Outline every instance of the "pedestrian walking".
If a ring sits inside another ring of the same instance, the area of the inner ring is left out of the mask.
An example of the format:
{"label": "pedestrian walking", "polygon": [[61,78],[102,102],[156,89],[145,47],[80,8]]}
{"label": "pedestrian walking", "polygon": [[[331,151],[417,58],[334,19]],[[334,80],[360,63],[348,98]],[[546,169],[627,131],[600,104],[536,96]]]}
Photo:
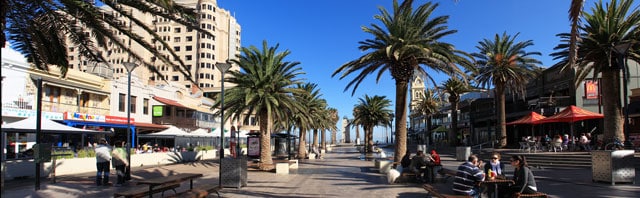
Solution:
{"label": "pedestrian walking", "polygon": [[96,176],[96,186],[100,186],[104,185],[105,186],[109,185],[110,163],[111,159],[111,153],[112,149],[104,138],[101,138],[95,148],[96,158],[97,173]]}
{"label": "pedestrian walking", "polygon": [[126,155],[126,150],[124,147],[124,141],[117,141],[114,145],[115,147],[111,153],[112,157],[112,164],[115,169],[116,169],[117,175],[117,181],[115,185],[116,186],[121,186],[124,184],[126,175],[125,169],[128,165],[128,161]]}

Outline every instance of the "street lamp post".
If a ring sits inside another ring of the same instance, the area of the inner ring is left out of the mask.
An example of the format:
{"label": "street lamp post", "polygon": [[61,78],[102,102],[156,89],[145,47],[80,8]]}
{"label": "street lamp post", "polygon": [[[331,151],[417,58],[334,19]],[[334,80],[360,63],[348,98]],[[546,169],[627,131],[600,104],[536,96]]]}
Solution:
{"label": "street lamp post", "polygon": [[224,136],[224,76],[231,66],[231,65],[228,61],[225,63],[216,63],[216,67],[220,70],[221,74],[221,92],[220,97],[221,105],[220,110],[221,116],[220,123],[221,121],[220,132],[220,153],[219,162],[220,166],[219,173],[219,186],[222,187],[222,160],[224,157],[224,148],[223,144]]}
{"label": "street lamp post", "polygon": [[124,62],[123,64],[125,67],[128,73],[127,94],[127,145],[126,143],[127,154],[126,154],[128,165],[127,163],[127,167],[125,171],[125,178],[130,179],[131,161],[131,145],[132,147],[131,141],[131,137],[132,135],[130,118],[131,114],[131,74],[132,72],[138,65],[134,63],[128,62]]}
{"label": "street lamp post", "polygon": [[628,86],[627,88],[628,80],[627,76],[628,74],[628,69],[626,63],[626,56],[628,51],[634,43],[630,43],[623,43],[616,45],[613,49],[619,56],[619,66],[621,67],[623,79],[623,99],[624,117],[623,132],[625,140],[624,143],[626,149],[632,146],[631,142],[629,139],[629,122],[628,99]]}

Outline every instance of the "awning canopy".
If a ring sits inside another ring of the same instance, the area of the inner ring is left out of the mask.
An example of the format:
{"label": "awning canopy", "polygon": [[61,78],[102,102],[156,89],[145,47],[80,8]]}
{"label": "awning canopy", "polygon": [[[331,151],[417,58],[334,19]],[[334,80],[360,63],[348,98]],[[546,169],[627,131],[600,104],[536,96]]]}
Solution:
{"label": "awning canopy", "polygon": [[[97,133],[108,134],[112,132],[108,130],[106,131],[85,130],[87,129],[76,128],[61,124],[54,121],[48,119],[42,118],[41,121],[41,131],[44,133]],[[27,117],[29,118],[12,123],[2,125],[2,132],[11,132],[32,133],[36,133],[36,127],[37,117]]]}
{"label": "awning canopy", "polygon": [[560,112],[554,115],[538,121],[538,123],[564,122],[567,122],[572,123],[578,121],[590,119],[594,119],[603,118],[604,116],[603,114],[599,114],[594,112],[588,111],[584,109],[571,105]]}
{"label": "awning canopy", "polygon": [[185,106],[177,102],[177,101],[165,98],[156,96],[153,96],[153,99],[158,101],[159,102],[167,105],[180,107],[185,108],[189,108]]}
{"label": "awning canopy", "polygon": [[546,118],[546,117],[537,113],[532,111],[527,115],[517,120],[507,123],[506,124],[506,125],[525,124],[538,124],[538,121],[543,119]]}

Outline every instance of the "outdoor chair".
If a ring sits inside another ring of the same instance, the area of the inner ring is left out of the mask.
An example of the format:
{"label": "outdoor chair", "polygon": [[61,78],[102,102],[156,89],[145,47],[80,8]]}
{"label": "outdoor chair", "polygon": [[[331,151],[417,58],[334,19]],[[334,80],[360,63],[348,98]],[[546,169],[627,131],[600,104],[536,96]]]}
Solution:
{"label": "outdoor chair", "polygon": [[521,152],[522,151],[523,151],[527,149],[528,147],[527,142],[519,142]]}
{"label": "outdoor chair", "polygon": [[551,146],[549,151],[553,150],[553,152],[557,152],[558,150],[561,151],[563,150],[563,147],[561,142],[553,142],[552,141]]}

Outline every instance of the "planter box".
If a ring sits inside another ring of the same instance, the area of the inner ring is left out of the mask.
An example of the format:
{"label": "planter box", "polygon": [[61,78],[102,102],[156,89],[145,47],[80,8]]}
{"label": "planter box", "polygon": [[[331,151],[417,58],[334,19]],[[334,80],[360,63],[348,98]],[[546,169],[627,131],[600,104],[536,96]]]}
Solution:
{"label": "planter box", "polygon": [[238,158],[222,158],[220,169],[221,183],[223,187],[229,187],[240,188],[247,185],[247,158],[243,156]]}
{"label": "planter box", "polygon": [[634,183],[635,176],[634,157],[634,150],[617,150],[613,151],[591,151],[592,163],[592,181],[594,182],[598,181],[609,182],[613,185],[617,182],[629,182]]}

